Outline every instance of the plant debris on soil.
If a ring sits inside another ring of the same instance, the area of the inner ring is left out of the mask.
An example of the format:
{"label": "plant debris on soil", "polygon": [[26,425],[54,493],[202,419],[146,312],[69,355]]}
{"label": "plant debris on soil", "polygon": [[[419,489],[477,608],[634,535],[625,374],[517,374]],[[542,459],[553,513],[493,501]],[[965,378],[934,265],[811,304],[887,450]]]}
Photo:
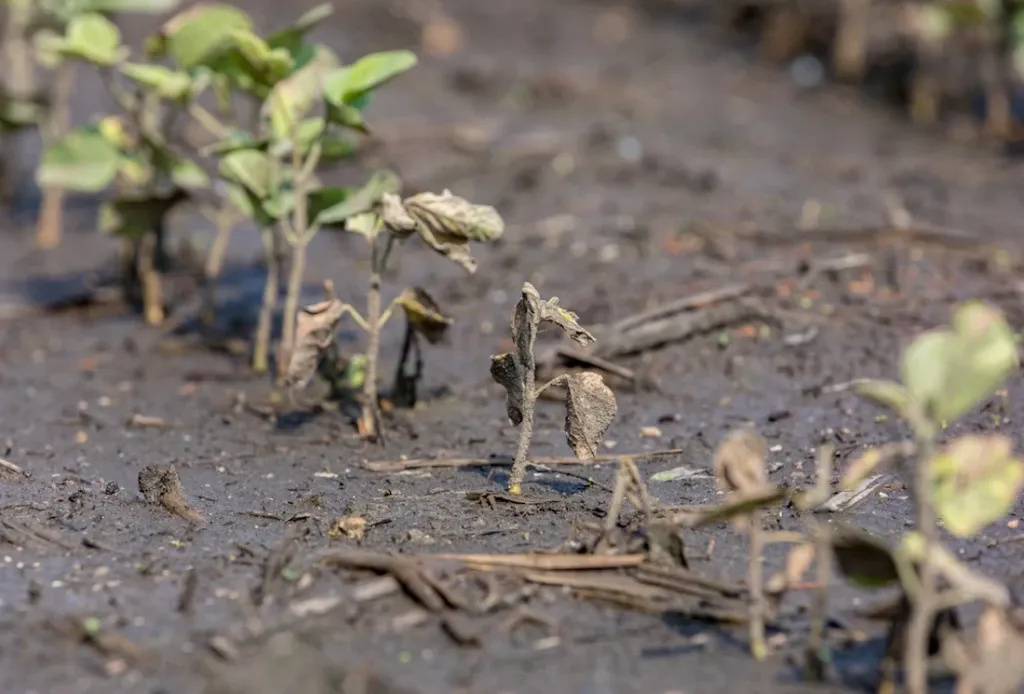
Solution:
{"label": "plant debris on soil", "polygon": [[[284,392],[251,371],[235,336],[255,325],[266,273],[258,232],[238,229],[225,256],[216,326],[197,334],[171,281],[172,328],[149,326],[96,286],[115,244],[94,232],[95,201],[69,202],[61,245],[43,253],[23,229],[32,191],[17,191],[0,248],[0,690],[13,692],[404,693],[495,692],[865,692],[890,683],[915,618],[899,579],[898,546],[914,521],[914,491],[897,472],[919,452],[910,423],[861,399],[866,380],[899,379],[901,352],[918,334],[949,322],[951,305],[974,298],[999,308],[1014,331],[1024,325],[1019,164],[926,134],[842,88],[806,91],[721,43],[708,26],[671,21],[635,6],[583,0],[343,2],[317,32],[347,60],[368,51],[407,47],[421,56],[413,80],[374,96],[371,141],[338,176],[365,181],[365,170],[393,169],[412,191],[444,190],[497,210],[506,225],[500,239],[474,252],[471,275],[422,241],[409,244],[386,271],[380,297],[406,313],[382,329],[381,363],[399,363],[394,391],[379,394],[387,447],[359,435],[342,403],[321,394],[352,372],[361,337],[341,319],[344,305],[363,300],[368,269],[362,237],[324,230],[311,240]],[[1008,514],[968,535],[945,518],[934,571],[985,604],[953,609],[936,602],[924,625],[934,691],[1014,692],[1024,625],[1019,556],[1024,510],[1018,497]],[[574,342],[537,322],[529,344],[540,382],[554,385],[532,399],[530,452],[517,455],[514,388],[489,376],[493,354],[524,361],[509,330],[509,314],[530,289],[534,310],[556,295],[586,339]],[[958,444],[1020,450],[1024,389],[1016,372],[996,392],[937,434],[950,461]],[[167,234],[207,247],[217,235],[209,220],[182,210],[171,217]],[[74,113],[102,112],[99,84],[89,75],[73,91]],[[246,9],[268,26],[292,21],[276,4],[250,3]],[[128,41],[152,27],[134,16],[122,23]],[[949,473],[945,501],[971,480]]]}

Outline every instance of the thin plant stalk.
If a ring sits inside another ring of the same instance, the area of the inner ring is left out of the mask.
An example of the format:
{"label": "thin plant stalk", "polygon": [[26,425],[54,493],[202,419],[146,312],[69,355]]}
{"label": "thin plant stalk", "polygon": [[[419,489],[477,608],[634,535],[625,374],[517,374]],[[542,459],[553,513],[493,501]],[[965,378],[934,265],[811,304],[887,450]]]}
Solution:
{"label": "thin plant stalk", "polygon": [[750,599],[749,637],[752,656],[759,661],[763,660],[768,656],[765,625],[767,608],[764,592],[763,567],[763,557],[765,542],[762,514],[759,510],[751,514],[749,532],[749,556],[747,580]]}
{"label": "thin plant stalk", "polygon": [[523,370],[523,392],[522,413],[523,417],[519,430],[516,455],[510,473],[508,484],[509,494],[520,495],[522,490],[522,483],[525,478],[529,447],[532,439],[535,408],[538,393],[535,386],[536,378],[536,364],[533,352],[536,338],[535,333],[531,332],[528,349],[519,351]]}
{"label": "thin plant stalk", "polygon": [[[33,0],[7,0],[7,15],[2,38],[3,56],[7,90],[14,99],[29,99],[36,89],[36,74],[31,45],[28,38],[28,30],[33,18],[35,4]],[[17,158],[17,143],[13,133],[8,133],[2,140],[2,154],[5,170],[0,178],[0,199],[5,205],[10,203],[13,196],[14,175]]]}
{"label": "thin plant stalk", "polygon": [[157,255],[158,235],[156,231],[149,231],[141,238],[137,258],[137,271],[142,287],[144,317],[146,322],[153,326],[160,325],[164,319],[164,310],[161,279],[156,261]]}
{"label": "thin plant stalk", "polygon": [[[828,526],[812,519],[816,567],[816,579],[817,587],[812,600],[810,630],[806,656],[805,673],[812,680],[822,682],[825,678],[825,670],[828,657],[825,641],[825,629],[828,607],[828,591],[831,580],[831,538]],[[829,498],[831,491],[832,463],[835,447],[829,444],[821,447],[818,454],[814,506],[819,506]]]}
{"label": "thin plant stalk", "polygon": [[[52,105],[45,131],[45,137],[51,143],[66,136],[70,123],[70,101],[74,83],[74,64],[69,61],[62,61],[56,68],[54,79]],[[62,240],[63,228],[65,190],[57,188],[46,188],[43,192],[42,204],[36,232],[37,245],[41,248],[50,249],[57,247]]]}
{"label": "thin plant stalk", "polygon": [[379,411],[377,378],[382,320],[381,295],[382,277],[395,240],[392,234],[386,232],[383,249],[379,249],[378,236],[375,234],[371,252],[371,275],[367,300],[367,313],[365,317],[368,329],[367,366],[363,391],[363,409],[360,421],[360,430],[364,436],[384,442],[382,425]]}
{"label": "thin plant stalk", "polygon": [[279,259],[277,251],[278,240],[274,227],[266,227],[262,230],[267,272],[261,306],[259,312],[253,350],[252,367],[254,372],[263,373],[267,371],[269,364],[269,355],[273,316],[276,308],[279,291]]}
{"label": "thin plant stalk", "polygon": [[866,64],[867,39],[869,18],[871,10],[871,0],[841,0],[839,4],[840,12],[839,23],[833,56],[833,69],[840,78],[858,82],[863,78]]}
{"label": "thin plant stalk", "polygon": [[286,219],[282,219],[282,226],[291,249],[291,261],[285,301],[282,330],[282,343],[279,352],[278,377],[283,383],[294,346],[297,315],[303,280],[305,273],[308,245],[317,231],[316,225],[310,228],[308,214],[307,185],[312,171],[319,157],[319,151],[316,147],[310,152],[309,160],[304,162],[296,131],[293,136],[292,157],[291,161],[294,185],[295,206],[290,227]]}
{"label": "thin plant stalk", "polygon": [[207,257],[204,268],[203,291],[203,307],[201,313],[201,321],[208,326],[212,325],[216,319],[216,284],[223,269],[224,260],[227,248],[229,244],[235,221],[232,205],[229,199],[223,198],[220,203],[215,215],[216,234]]}
{"label": "thin plant stalk", "polygon": [[908,694],[927,694],[927,666],[929,637],[933,618],[937,605],[936,577],[931,557],[937,534],[937,522],[931,499],[927,466],[935,454],[935,442],[929,426],[929,431],[923,432],[917,437],[919,454],[913,476],[914,483],[915,529],[924,537],[925,545],[918,586],[913,595],[907,596],[911,599],[912,609],[904,652],[904,667]]}

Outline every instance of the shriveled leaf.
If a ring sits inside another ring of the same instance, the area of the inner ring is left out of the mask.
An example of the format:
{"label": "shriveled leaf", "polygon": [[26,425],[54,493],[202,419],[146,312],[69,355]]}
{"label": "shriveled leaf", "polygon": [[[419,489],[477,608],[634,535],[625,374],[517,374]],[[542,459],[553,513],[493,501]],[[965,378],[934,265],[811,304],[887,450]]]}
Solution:
{"label": "shriveled leaf", "polygon": [[102,191],[112,183],[117,174],[120,161],[120,153],[117,147],[106,138],[97,126],[86,126],[72,131],[62,139],[51,143],[43,152],[36,174],[36,181],[41,188],[55,188],[84,193],[94,193]]}
{"label": "shriveled leaf", "polygon": [[759,433],[751,429],[744,428],[730,432],[717,447],[714,455],[713,468],[718,490],[729,493],[742,492],[763,488],[768,482],[766,463],[767,443]]}
{"label": "shriveled leaf", "polygon": [[556,297],[552,297],[539,303],[540,320],[542,324],[546,322],[555,325],[564,331],[569,338],[582,346],[592,344],[595,340],[592,334],[579,325],[577,315],[573,312],[563,309],[558,304],[560,300]]}
{"label": "shriveled leaf", "polygon": [[330,299],[300,309],[296,319],[294,347],[290,355],[286,376],[286,384],[289,388],[300,389],[305,387],[316,372],[322,352],[332,344],[339,323],[346,311],[346,305],[338,299]]}
{"label": "shriveled leaf", "polygon": [[957,634],[943,647],[943,655],[958,677],[957,692],[993,694],[1012,694],[1020,691],[1024,681],[1024,661],[1019,657],[1024,650],[1024,625],[1012,612],[996,606],[988,606],[978,620],[974,635]]}
{"label": "shriveled leaf", "polygon": [[276,48],[283,48],[294,54],[298,49],[306,34],[333,14],[334,10],[333,3],[322,3],[306,11],[290,26],[272,33],[268,37],[267,41],[270,46]]}
{"label": "shriveled leaf", "polygon": [[861,379],[853,384],[853,392],[863,399],[889,409],[898,415],[905,416],[909,409],[911,400],[911,394],[903,385],[890,381],[870,379]]}
{"label": "shriveled leaf", "polygon": [[325,226],[340,224],[349,218],[362,213],[369,212],[381,204],[385,196],[397,194],[401,188],[401,179],[392,171],[385,168],[374,173],[363,187],[352,193],[335,204],[325,208],[317,213],[314,219],[318,223]]}
{"label": "shriveled leaf", "polygon": [[885,542],[864,531],[847,526],[840,526],[832,534],[832,547],[838,565],[842,574],[853,583],[866,588],[884,587],[899,582],[900,574],[892,551]]}
{"label": "shriveled leaf", "polygon": [[159,35],[160,53],[166,51],[179,67],[187,69],[206,64],[218,56],[233,42],[232,33],[236,30],[251,30],[253,26],[251,18],[243,11],[231,5],[219,3],[199,3],[173,17],[164,24]]}
{"label": "shriveled leaf", "polygon": [[133,63],[125,63],[118,68],[126,76],[146,88],[154,92],[164,99],[175,101],[183,100],[192,94],[192,76],[182,71],[173,70],[160,65]]}
{"label": "shriveled leaf", "polygon": [[521,374],[515,358],[511,353],[504,353],[491,357],[490,374],[493,380],[506,390],[506,410],[510,423],[518,427],[524,419],[524,393],[523,374]]}
{"label": "shriveled leaf", "polygon": [[122,47],[120,30],[114,23],[99,13],[85,13],[73,16],[68,24],[65,39],[60,51],[65,54],[88,61],[101,66],[111,66],[123,59],[127,54],[127,49]]}
{"label": "shriveled leaf", "polygon": [[591,460],[597,457],[598,449],[605,433],[613,421],[617,413],[617,405],[613,391],[605,384],[601,375],[594,372],[585,372],[577,374],[571,374],[566,377],[565,383],[567,390],[565,429],[568,442],[577,457],[582,460]]}
{"label": "shriveled leaf", "polygon": [[939,516],[949,531],[958,537],[969,537],[1006,515],[1014,506],[1024,485],[1024,462],[1012,456],[1012,441],[1004,435],[989,434],[985,435],[968,435],[952,441],[928,464],[932,501]]}
{"label": "shriveled leaf", "polygon": [[403,308],[410,324],[417,333],[421,335],[431,344],[436,344],[442,340],[452,322],[451,318],[445,316],[433,298],[423,289],[419,287],[412,287],[404,290],[396,300],[397,304]]}
{"label": "shriveled leaf", "polygon": [[[383,218],[392,233],[401,238],[416,231],[431,248],[452,260],[471,273],[475,271],[476,264],[469,252],[470,241],[483,242],[496,240],[503,234],[504,222],[494,207],[474,204],[445,190],[442,194],[422,193],[406,199],[397,207],[393,199],[389,199],[385,205]],[[415,226],[410,230],[408,223],[409,218],[415,221]]]}
{"label": "shriveled leaf", "polygon": [[371,90],[380,86],[415,66],[417,62],[416,55],[406,50],[397,50],[368,54],[351,65],[334,69],[325,77],[324,86],[325,97],[334,104],[353,106],[358,99]]}
{"label": "shriveled leaf", "polygon": [[219,161],[219,174],[229,181],[240,184],[261,201],[267,199],[271,193],[272,162],[266,153],[250,149],[232,151]]}
{"label": "shriveled leaf", "polygon": [[356,515],[351,515],[337,519],[328,530],[328,536],[334,538],[342,537],[358,541],[364,540],[367,522],[364,517]]}
{"label": "shriveled leaf", "polygon": [[319,98],[322,79],[327,70],[334,66],[336,57],[328,51],[318,51],[315,57],[305,65],[277,83],[273,88],[264,106],[270,121],[270,131],[273,138],[279,140],[287,140],[298,139],[296,130],[300,122],[311,110]]}

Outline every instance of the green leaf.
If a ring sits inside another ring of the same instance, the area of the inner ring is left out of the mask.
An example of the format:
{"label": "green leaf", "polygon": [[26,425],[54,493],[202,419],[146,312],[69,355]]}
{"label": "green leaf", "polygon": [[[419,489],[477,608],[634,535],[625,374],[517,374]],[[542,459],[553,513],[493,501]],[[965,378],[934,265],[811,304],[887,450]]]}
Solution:
{"label": "green leaf", "polygon": [[321,138],[320,143],[322,148],[321,159],[321,163],[334,162],[348,158],[354,155],[356,148],[355,142],[342,136],[334,134],[330,132],[326,132]]}
{"label": "green leaf", "polygon": [[310,192],[308,196],[308,218],[315,221],[321,217],[323,211],[341,203],[352,194],[352,189],[341,187],[323,187]]}
{"label": "green leaf", "polygon": [[355,102],[367,92],[380,86],[415,66],[417,62],[416,55],[406,49],[368,54],[351,65],[333,70],[325,77],[324,84],[325,97],[334,104],[353,106]]}
{"label": "green leaf", "polygon": [[196,189],[209,187],[211,183],[209,176],[201,167],[191,160],[180,158],[170,166],[170,177],[173,183],[177,186],[184,189]]}
{"label": "green leaf", "polygon": [[117,173],[120,160],[119,150],[100,132],[97,126],[91,125],[73,131],[64,138],[51,144],[44,150],[36,175],[37,184],[42,188],[55,188],[84,193],[94,193],[102,191],[112,183]]}
{"label": "green leaf", "polygon": [[264,109],[270,120],[271,137],[278,140],[291,140],[296,126],[314,106],[320,97],[322,80],[327,71],[334,67],[334,56],[327,52],[320,52],[314,59],[298,70],[276,84],[264,105]]}
{"label": "green leaf", "polygon": [[327,103],[327,110],[328,117],[331,122],[357,131],[362,134],[369,134],[362,112],[354,106],[343,104]]}
{"label": "green leaf", "polygon": [[89,13],[74,16],[69,23],[63,45],[60,50],[63,54],[86,60],[101,66],[111,66],[123,59],[127,54],[127,50],[121,46],[121,34],[116,25],[102,15],[95,13]]}
{"label": "green leaf", "polygon": [[107,13],[126,12],[157,14],[168,12],[177,8],[180,4],[180,0],[84,0],[83,4],[87,11]]}
{"label": "green leaf", "polygon": [[199,153],[205,156],[221,156],[236,151],[244,149],[261,150],[265,149],[269,143],[269,139],[256,140],[248,132],[235,128],[231,128],[229,133],[229,137],[223,140],[213,143],[202,148]]}
{"label": "green leaf", "polygon": [[164,24],[153,48],[170,55],[177,65],[185,69],[206,65],[222,54],[224,50],[233,45],[233,32],[240,30],[250,30],[253,26],[251,18],[243,11],[230,5],[215,3],[195,5],[172,18]]}
{"label": "green leaf", "polygon": [[952,420],[965,413],[993,392],[1018,366],[1017,348],[1012,331],[999,310],[981,302],[974,301],[959,305],[953,310],[952,328],[933,330],[920,336],[905,350],[902,361],[903,379],[914,399],[923,404],[931,417],[940,421]]}
{"label": "green leaf", "polygon": [[395,173],[385,169],[373,174],[367,184],[350,195],[336,203],[321,210],[317,216],[311,217],[317,223],[323,226],[337,225],[354,215],[370,211],[379,203],[385,194],[393,194],[399,192],[401,185],[401,181]]}
{"label": "green leaf", "polygon": [[907,388],[900,384],[891,381],[870,379],[860,379],[855,382],[852,387],[853,392],[861,398],[868,401],[885,407],[902,416],[906,416],[911,404],[911,395]]}
{"label": "green leaf", "polygon": [[954,440],[928,463],[932,502],[940,518],[951,533],[959,537],[969,537],[1006,515],[1014,506],[1024,483],[1024,462],[1012,457],[1012,441],[1006,435],[970,435]]}
{"label": "green leaf", "polygon": [[290,26],[272,33],[267,40],[269,45],[274,48],[284,48],[294,55],[298,50],[306,34],[334,13],[334,6],[330,3],[322,3],[305,12]]}
{"label": "green leaf", "polygon": [[191,76],[184,72],[170,69],[160,65],[155,65],[135,63],[127,63],[119,67],[120,71],[126,76],[144,87],[157,93],[161,98],[174,101],[179,101],[191,96],[193,81]]}
{"label": "green leaf", "polygon": [[250,69],[253,77],[264,85],[273,85],[285,77],[294,68],[294,62],[288,51],[284,49],[273,49],[260,37],[250,30],[237,29],[231,32],[230,37],[234,43],[234,47],[245,61]]}
{"label": "green leaf", "polygon": [[259,200],[265,200],[271,196],[272,174],[272,162],[266,153],[255,150],[246,149],[232,152],[223,157],[219,164],[219,173],[228,181],[242,185]]}
{"label": "green leaf", "polygon": [[189,197],[183,191],[177,190],[167,195],[129,195],[118,197],[105,201],[101,206],[99,214],[99,227],[102,232],[130,238],[137,238],[156,229],[170,211],[177,205]]}

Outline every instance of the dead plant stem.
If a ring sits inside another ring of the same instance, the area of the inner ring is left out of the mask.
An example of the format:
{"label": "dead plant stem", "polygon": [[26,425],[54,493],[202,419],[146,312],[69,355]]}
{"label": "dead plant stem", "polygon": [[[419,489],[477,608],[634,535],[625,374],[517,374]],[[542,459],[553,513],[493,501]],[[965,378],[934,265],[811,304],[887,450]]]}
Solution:
{"label": "dead plant stem", "polygon": [[517,360],[521,361],[519,368],[523,369],[522,378],[523,387],[522,418],[519,429],[516,455],[510,473],[508,483],[508,491],[512,494],[521,494],[521,486],[525,477],[529,448],[532,439],[535,408],[538,393],[535,385],[536,381],[536,366],[533,352],[536,334],[532,332],[527,350],[517,350]]}
{"label": "dead plant stem", "polygon": [[[57,66],[54,76],[52,108],[46,126],[44,135],[47,141],[51,143],[59,140],[65,136],[69,127],[70,115],[70,100],[74,85],[74,64],[69,61],[63,61]],[[62,240],[65,190],[57,188],[46,188],[43,192],[43,198],[37,227],[36,240],[39,248],[50,249],[57,247]]]}
{"label": "dead plant stem", "polygon": [[369,438],[378,440],[384,444],[383,432],[379,412],[377,379],[380,343],[381,319],[381,294],[382,278],[386,265],[394,244],[394,236],[386,232],[383,249],[378,249],[378,240],[375,236],[372,249],[371,272],[367,302],[366,322],[369,329],[367,355],[367,367],[363,391],[362,433]]}

